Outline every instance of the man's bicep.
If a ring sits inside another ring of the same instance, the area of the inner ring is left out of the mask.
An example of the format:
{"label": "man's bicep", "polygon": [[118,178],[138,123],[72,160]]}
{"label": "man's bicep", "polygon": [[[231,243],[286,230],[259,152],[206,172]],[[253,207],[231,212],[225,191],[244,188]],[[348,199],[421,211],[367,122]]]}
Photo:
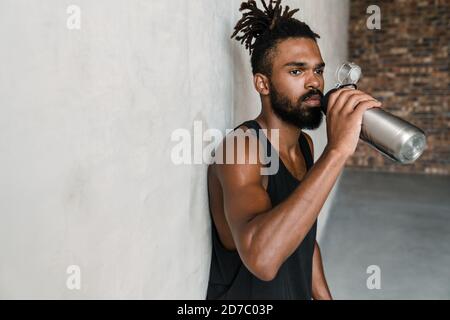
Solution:
{"label": "man's bicep", "polygon": [[269,197],[261,182],[260,166],[256,164],[243,164],[241,165],[220,165],[219,168],[221,179],[223,193],[224,209],[225,215],[237,248],[248,249],[249,242],[252,236],[252,230],[249,226],[249,223],[254,217],[271,209],[271,202]]}

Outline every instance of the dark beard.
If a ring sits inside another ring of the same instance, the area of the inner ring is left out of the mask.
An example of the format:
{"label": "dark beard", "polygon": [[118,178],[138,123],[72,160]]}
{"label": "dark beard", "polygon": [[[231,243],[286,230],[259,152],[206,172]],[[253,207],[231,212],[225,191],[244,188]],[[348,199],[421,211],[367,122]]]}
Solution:
{"label": "dark beard", "polygon": [[294,105],[287,97],[285,97],[279,94],[272,84],[271,86],[270,101],[275,114],[282,120],[295,126],[301,129],[313,130],[318,128],[321,124],[323,119],[323,113],[320,105],[313,107],[302,105],[305,99],[317,94],[323,97],[323,93],[319,90],[314,89],[299,98]]}

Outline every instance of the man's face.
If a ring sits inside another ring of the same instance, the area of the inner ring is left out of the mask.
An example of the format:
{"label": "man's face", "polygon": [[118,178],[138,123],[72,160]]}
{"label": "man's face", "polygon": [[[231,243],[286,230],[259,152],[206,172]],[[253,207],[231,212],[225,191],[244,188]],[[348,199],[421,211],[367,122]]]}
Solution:
{"label": "man's face", "polygon": [[323,119],[323,114],[321,110],[321,97],[323,96],[324,82],[323,75],[324,65],[318,46],[313,40],[305,38],[293,38],[282,41],[278,44],[276,52],[272,61],[272,75],[270,79],[270,101],[275,114],[283,120],[302,129],[307,129],[311,130],[319,127]]}

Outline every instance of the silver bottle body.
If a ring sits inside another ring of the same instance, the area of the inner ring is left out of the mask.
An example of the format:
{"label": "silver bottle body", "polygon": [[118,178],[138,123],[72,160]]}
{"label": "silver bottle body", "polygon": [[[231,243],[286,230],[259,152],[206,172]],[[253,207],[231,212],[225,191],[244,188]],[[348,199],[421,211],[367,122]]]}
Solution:
{"label": "silver bottle body", "polygon": [[[380,152],[392,160],[404,164],[411,163],[418,159],[426,148],[426,138],[425,134],[421,129],[406,121],[380,108],[372,108],[365,111],[363,117],[360,138],[372,147]],[[335,89],[331,90],[325,95],[322,105],[322,109],[325,114],[328,104],[328,100],[331,93],[343,87],[350,87],[357,88],[356,84],[361,77],[362,73],[361,68],[353,62],[345,62],[336,70],[336,78],[338,83]]]}
{"label": "silver bottle body", "polygon": [[411,163],[418,159],[426,148],[426,135],[421,129],[402,119],[380,108],[372,108],[365,111],[363,117],[360,138],[374,148],[392,160],[405,164]]}

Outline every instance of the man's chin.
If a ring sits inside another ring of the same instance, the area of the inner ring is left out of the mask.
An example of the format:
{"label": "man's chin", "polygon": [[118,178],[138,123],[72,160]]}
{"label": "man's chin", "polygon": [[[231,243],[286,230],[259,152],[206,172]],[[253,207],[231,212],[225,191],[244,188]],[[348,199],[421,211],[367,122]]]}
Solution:
{"label": "man's chin", "polygon": [[301,119],[301,120],[293,118],[288,118],[290,119],[282,119],[286,122],[299,128],[300,129],[310,130],[314,130],[320,127],[321,124],[323,119],[317,119],[309,121],[305,121],[305,119]]}
{"label": "man's chin", "polygon": [[303,103],[298,106],[298,110],[287,112],[281,109],[274,108],[275,115],[285,122],[290,124],[301,129],[312,130],[317,129],[321,124],[323,120],[323,115],[321,110],[320,105],[316,106],[312,106],[306,105]]}
{"label": "man's chin", "polygon": [[303,110],[307,109],[306,110],[318,108],[320,109],[321,108],[321,104],[320,103],[316,105],[311,105],[304,103],[302,103],[301,108],[305,109]]}

